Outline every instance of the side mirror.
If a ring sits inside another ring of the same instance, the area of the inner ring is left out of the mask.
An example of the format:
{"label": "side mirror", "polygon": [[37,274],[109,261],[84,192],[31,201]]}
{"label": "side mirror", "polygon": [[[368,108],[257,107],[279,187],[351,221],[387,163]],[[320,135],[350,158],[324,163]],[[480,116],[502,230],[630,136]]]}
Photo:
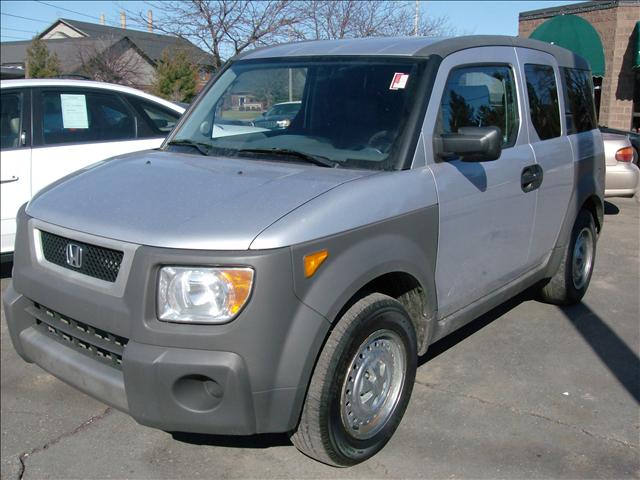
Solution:
{"label": "side mirror", "polygon": [[442,158],[449,158],[453,155],[458,156],[464,161],[476,162],[485,161],[492,161],[497,159],[501,156],[502,134],[500,128],[492,126],[493,127],[460,127],[457,133],[444,134],[435,138],[435,150],[438,156]]}

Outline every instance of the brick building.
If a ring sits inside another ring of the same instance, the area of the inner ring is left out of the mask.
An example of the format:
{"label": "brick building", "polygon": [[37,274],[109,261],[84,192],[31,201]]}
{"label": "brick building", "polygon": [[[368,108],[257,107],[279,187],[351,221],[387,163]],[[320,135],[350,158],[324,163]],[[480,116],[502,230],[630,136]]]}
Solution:
{"label": "brick building", "polygon": [[[596,101],[599,111],[599,125],[626,130],[640,128],[640,32],[640,0],[610,0],[612,1],[585,2],[551,8],[522,12],[519,16],[519,35],[523,37],[534,37],[576,50],[569,45],[563,45],[561,41],[554,41],[554,34],[559,39],[562,21],[569,21],[571,16],[576,16],[588,22],[598,34],[604,56],[604,65],[598,73],[593,63],[598,63],[598,58],[587,58],[592,64],[596,89]],[[544,29],[548,32],[548,38],[544,38]],[[549,28],[552,21],[555,23],[554,28]]]}

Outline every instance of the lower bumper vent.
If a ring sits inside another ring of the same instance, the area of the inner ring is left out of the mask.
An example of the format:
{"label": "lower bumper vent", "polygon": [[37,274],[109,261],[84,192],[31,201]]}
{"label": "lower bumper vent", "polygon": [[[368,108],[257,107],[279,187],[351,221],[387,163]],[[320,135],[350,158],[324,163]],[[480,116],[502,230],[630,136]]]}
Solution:
{"label": "lower bumper vent", "polygon": [[64,316],[39,304],[35,303],[33,307],[26,309],[36,320],[37,327],[52,336],[59,342],[77,349],[87,355],[121,370],[124,349],[128,343],[128,339]]}

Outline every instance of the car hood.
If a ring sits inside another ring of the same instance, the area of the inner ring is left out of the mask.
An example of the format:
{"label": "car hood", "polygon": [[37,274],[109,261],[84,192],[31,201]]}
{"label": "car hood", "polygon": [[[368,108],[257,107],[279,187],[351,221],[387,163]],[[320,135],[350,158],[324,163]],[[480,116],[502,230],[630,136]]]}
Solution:
{"label": "car hood", "polygon": [[222,158],[169,152],[149,151],[115,158],[65,178],[42,191],[32,199],[27,208],[28,215],[46,222],[86,233],[138,244],[172,248],[226,250],[246,250],[259,233],[293,210],[316,197],[344,183],[376,173],[372,171],[334,169],[305,164]]}
{"label": "car hood", "polygon": [[287,114],[273,115],[261,117],[256,117],[258,118],[254,119],[254,124],[255,122],[264,121],[271,121],[287,119],[291,119],[296,116],[295,112],[294,114]]}

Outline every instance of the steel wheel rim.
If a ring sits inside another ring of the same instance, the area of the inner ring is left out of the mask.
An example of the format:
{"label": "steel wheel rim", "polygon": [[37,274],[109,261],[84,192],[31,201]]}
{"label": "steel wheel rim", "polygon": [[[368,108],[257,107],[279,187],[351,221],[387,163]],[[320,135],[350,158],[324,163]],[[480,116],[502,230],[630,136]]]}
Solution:
{"label": "steel wheel rim", "polygon": [[347,432],[356,439],[365,440],[375,436],[387,423],[392,416],[399,402],[405,381],[407,360],[406,348],[399,335],[387,329],[374,332],[361,344],[350,362],[341,391],[340,402],[340,410],[342,423]]}
{"label": "steel wheel rim", "polygon": [[579,290],[583,288],[587,282],[592,267],[594,246],[592,231],[588,228],[583,228],[576,239],[573,251],[573,267],[572,271],[573,275],[573,283],[575,288]]}

